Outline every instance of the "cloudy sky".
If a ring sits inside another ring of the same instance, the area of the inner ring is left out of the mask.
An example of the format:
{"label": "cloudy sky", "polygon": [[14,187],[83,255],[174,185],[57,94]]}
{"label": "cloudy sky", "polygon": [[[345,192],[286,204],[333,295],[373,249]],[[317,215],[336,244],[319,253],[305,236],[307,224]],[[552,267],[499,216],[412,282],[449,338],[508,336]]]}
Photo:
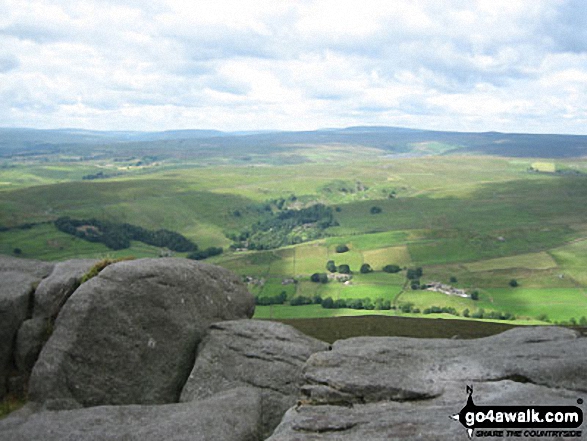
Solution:
{"label": "cloudy sky", "polygon": [[583,0],[384,0],[380,1],[190,0],[0,0],[0,126],[45,128],[70,127],[104,130],[156,130],[198,128],[229,130],[269,129],[298,130],[357,125],[387,125],[444,130],[587,134],[587,6]]}

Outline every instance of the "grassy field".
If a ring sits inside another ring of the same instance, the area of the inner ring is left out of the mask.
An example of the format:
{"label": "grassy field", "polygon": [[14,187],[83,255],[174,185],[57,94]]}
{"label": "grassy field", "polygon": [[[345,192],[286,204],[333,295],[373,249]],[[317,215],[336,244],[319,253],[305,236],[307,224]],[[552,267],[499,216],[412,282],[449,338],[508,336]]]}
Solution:
{"label": "grassy field", "polygon": [[[351,154],[335,146],[312,148],[300,146],[279,152],[275,160],[218,161],[208,164],[173,163],[141,168],[102,159],[98,161],[29,163],[25,161],[0,167],[0,226],[11,228],[0,232],[0,253],[13,255],[18,248],[20,257],[59,260],[77,257],[157,257],[163,250],[134,241],[129,249],[114,252],[100,244],[87,242],[59,232],[50,222],[61,216],[128,222],[151,229],[167,228],[185,235],[203,248],[220,245],[226,253],[208,260],[258,281],[249,287],[257,296],[274,296],[285,291],[289,299],[300,296],[340,299],[386,299],[423,309],[430,306],[453,307],[461,314],[466,309],[515,313],[519,322],[563,322],[587,316],[587,204],[587,180],[584,176],[527,172],[531,166],[549,172],[551,162],[537,158],[518,159],[478,156],[439,156],[396,159],[380,156],[377,150],[359,148]],[[258,208],[272,199],[287,198],[294,209],[321,202],[332,207],[337,226],[329,227],[323,239],[273,250],[257,251],[230,251],[227,233],[239,232],[268,216]],[[421,282],[441,282],[481,294],[478,301],[419,290],[402,292],[407,279],[405,270],[393,275],[380,271],[388,263],[404,268],[423,267]],[[257,316],[283,318],[367,314],[395,315],[397,311],[327,310],[315,305],[299,307],[279,306],[257,308]],[[354,276],[348,285],[334,281],[321,285],[310,281],[311,274],[325,272],[327,260],[349,265]],[[587,162],[558,160],[556,168],[584,169]],[[119,174],[110,178],[90,181],[80,178],[101,171]],[[446,145],[425,143],[416,147],[425,151],[445,152]],[[360,275],[359,268],[367,262],[376,272]],[[337,245],[348,245],[349,252],[336,253]],[[15,228],[29,222],[40,223],[27,229]],[[283,285],[283,279],[295,278],[298,283]],[[508,285],[513,278],[521,285],[515,289]]]}

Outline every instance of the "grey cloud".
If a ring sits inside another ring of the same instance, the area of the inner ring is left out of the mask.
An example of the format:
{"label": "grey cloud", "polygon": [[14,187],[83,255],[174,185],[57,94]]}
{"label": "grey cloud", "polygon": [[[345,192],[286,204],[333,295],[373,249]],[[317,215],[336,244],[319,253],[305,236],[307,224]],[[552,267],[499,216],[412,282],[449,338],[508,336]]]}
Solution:
{"label": "grey cloud", "polygon": [[276,50],[272,46],[272,42],[270,38],[255,33],[250,31],[244,31],[238,32],[220,27],[221,28],[215,28],[195,30],[192,34],[186,35],[170,33],[164,36],[175,40],[179,42],[183,48],[185,53],[189,60],[197,62],[238,57],[247,57],[254,58],[271,59],[277,56]]}
{"label": "grey cloud", "polygon": [[22,40],[27,40],[39,43],[46,43],[61,40],[67,38],[67,36],[63,31],[49,27],[44,27],[41,25],[35,25],[23,23],[15,23],[0,29],[0,35],[10,36]]}
{"label": "grey cloud", "polygon": [[561,5],[555,14],[543,23],[543,31],[552,38],[556,50],[563,52],[583,53],[587,51],[587,8],[584,0],[568,0]]}
{"label": "grey cloud", "polygon": [[18,59],[15,56],[11,55],[0,55],[0,73],[5,73],[13,70],[19,67],[20,63]]}

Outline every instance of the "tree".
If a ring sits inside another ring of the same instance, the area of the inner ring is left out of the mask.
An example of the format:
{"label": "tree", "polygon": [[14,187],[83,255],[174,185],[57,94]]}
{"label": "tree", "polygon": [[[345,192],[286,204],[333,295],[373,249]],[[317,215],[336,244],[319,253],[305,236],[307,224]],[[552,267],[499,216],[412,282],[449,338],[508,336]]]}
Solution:
{"label": "tree", "polygon": [[381,208],[377,206],[373,206],[372,208],[371,206],[370,213],[373,214],[378,214],[382,212],[382,210]]}
{"label": "tree", "polygon": [[457,278],[455,276],[451,276],[449,280],[451,284],[452,283],[457,283]]}
{"label": "tree", "polygon": [[330,297],[326,297],[328,298],[323,299],[321,305],[322,303],[322,307],[326,309],[332,309],[334,306],[334,302],[332,298]]}
{"label": "tree", "polygon": [[342,245],[338,245],[335,250],[337,254],[338,253],[344,253],[348,251],[349,251],[349,249],[347,245],[341,244]]}
{"label": "tree", "polygon": [[366,274],[374,271],[368,263],[365,263],[361,266],[360,271],[362,274]]}
{"label": "tree", "polygon": [[333,273],[337,271],[337,268],[334,261],[333,260],[329,260],[327,263],[326,268],[329,272]]}
{"label": "tree", "polygon": [[467,318],[469,317],[470,313],[469,309],[468,308],[464,310],[463,311],[463,316]]}
{"label": "tree", "polygon": [[350,274],[351,272],[349,265],[345,264],[341,264],[343,265],[339,265],[338,270],[339,273],[344,274]]}
{"label": "tree", "polygon": [[416,280],[420,278],[423,274],[423,271],[421,267],[419,267],[414,269],[410,267],[407,271],[406,277],[410,280]]}
{"label": "tree", "polygon": [[319,283],[326,283],[328,282],[328,278],[326,274],[327,273],[316,273],[312,274],[310,279],[312,282]]}
{"label": "tree", "polygon": [[223,249],[219,247],[209,247],[208,249],[196,251],[188,254],[187,257],[188,259],[199,260],[203,260],[209,257],[215,256],[223,253]]}
{"label": "tree", "polygon": [[509,285],[514,288],[518,286],[519,286],[519,284],[516,279],[512,279],[509,281]]}
{"label": "tree", "polygon": [[14,248],[13,252],[15,256],[16,254],[17,256],[22,254],[22,250],[19,248]]}
{"label": "tree", "polygon": [[383,267],[383,271],[389,273],[396,273],[400,271],[401,271],[401,268],[399,267],[401,266],[389,264],[391,265],[385,265],[387,266]]}
{"label": "tree", "polygon": [[477,300],[479,299],[479,291],[475,290],[471,293],[471,299],[476,301]]}

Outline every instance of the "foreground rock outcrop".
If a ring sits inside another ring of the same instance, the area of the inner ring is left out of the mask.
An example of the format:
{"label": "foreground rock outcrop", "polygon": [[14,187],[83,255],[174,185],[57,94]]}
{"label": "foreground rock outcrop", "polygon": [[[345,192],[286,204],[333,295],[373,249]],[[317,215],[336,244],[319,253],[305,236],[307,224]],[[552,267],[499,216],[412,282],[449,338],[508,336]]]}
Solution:
{"label": "foreground rock outcrop", "polygon": [[161,441],[185,441],[189,440],[210,441],[259,441],[260,437],[261,406],[259,393],[250,387],[231,390],[202,401],[152,406],[131,405],[119,406],[104,406],[75,410],[32,412],[23,411],[0,422],[0,441]]}
{"label": "foreground rock outcrop", "polygon": [[50,409],[62,409],[110,404],[159,404],[176,402],[195,359],[195,349],[204,336],[209,325],[216,321],[251,317],[254,311],[254,300],[237,276],[227,270],[187,259],[142,259],[117,263],[106,268],[97,276],[80,286],[66,302],[58,316],[53,334],[43,349],[33,370],[29,387],[29,400],[43,404]]}
{"label": "foreground rock outcrop", "polygon": [[190,401],[208,398],[219,392],[229,390],[235,387],[250,386],[260,391],[262,399],[263,434],[268,436],[280,421],[285,411],[296,403],[303,380],[302,371],[305,362],[313,353],[328,350],[328,345],[305,335],[291,327],[280,323],[266,321],[241,320],[215,323],[211,326],[208,334],[200,345],[194,367],[181,394],[181,401]]}
{"label": "foreground rock outcrop", "polygon": [[0,383],[0,400],[3,399],[9,387],[9,374],[16,369],[14,357],[16,335],[23,322],[32,316],[34,298],[33,296],[36,286],[53,270],[53,264],[37,261],[12,258],[0,255]]}
{"label": "foreground rock outcrop", "polygon": [[270,441],[327,440],[453,439],[464,436],[463,426],[447,417],[459,412],[466,402],[465,386],[473,384],[477,404],[516,405],[574,405],[587,391],[587,340],[571,330],[551,327],[517,328],[495,336],[473,340],[424,339],[373,337],[356,338],[335,342],[332,351],[313,354],[304,367],[305,384],[301,388],[303,404],[289,411],[273,435]]}
{"label": "foreground rock outcrop", "polygon": [[281,323],[251,320],[255,300],[237,276],[221,268],[185,259],[145,259],[115,263],[87,282],[79,283],[92,261],[71,261],[55,265],[0,257],[0,356],[0,392],[19,384],[26,390],[28,373],[34,364],[29,384],[29,404],[0,421],[0,441],[200,440],[258,441],[329,440],[428,440],[467,439],[464,427],[448,417],[460,411],[467,401],[466,386],[473,386],[476,405],[551,405],[574,406],[587,394],[587,340],[574,330],[552,327],[519,327],[494,336],[474,340],[365,337],[336,341],[332,347]]}

